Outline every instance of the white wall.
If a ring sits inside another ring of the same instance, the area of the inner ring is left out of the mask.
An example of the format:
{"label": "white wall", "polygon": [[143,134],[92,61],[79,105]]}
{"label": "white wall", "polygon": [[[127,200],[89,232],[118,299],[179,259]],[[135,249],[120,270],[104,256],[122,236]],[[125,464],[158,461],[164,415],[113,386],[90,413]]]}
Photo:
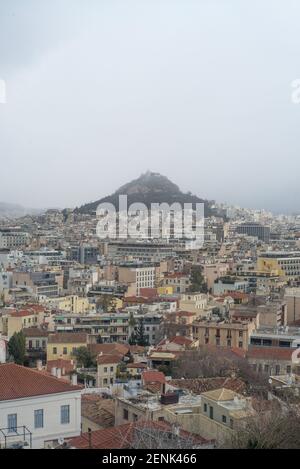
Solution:
{"label": "white wall", "polygon": [[[7,415],[17,413],[17,426],[21,426],[25,425],[32,433],[32,448],[43,448],[46,441],[56,440],[61,437],[66,438],[80,435],[81,425],[81,390],[49,395],[6,401],[0,401],[0,429],[7,428]],[[34,429],[34,410],[44,409],[44,428]],[[61,412],[60,407],[63,405],[70,405],[70,424],[61,424]],[[0,441],[3,442],[2,436],[0,434]]]}

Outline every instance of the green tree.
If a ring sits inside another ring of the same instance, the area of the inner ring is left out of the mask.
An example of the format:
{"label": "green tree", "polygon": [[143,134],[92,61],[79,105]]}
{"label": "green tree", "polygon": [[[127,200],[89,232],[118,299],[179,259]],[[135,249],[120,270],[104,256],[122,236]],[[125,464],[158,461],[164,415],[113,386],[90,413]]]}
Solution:
{"label": "green tree", "polygon": [[8,349],[9,355],[13,357],[15,363],[20,365],[24,365],[26,350],[26,340],[23,331],[19,331],[21,332],[15,332],[8,342]]}
{"label": "green tree", "polygon": [[144,322],[143,318],[139,318],[138,322],[137,331],[132,333],[129,342],[130,345],[134,345],[145,346],[149,345],[148,337],[145,334]]}
{"label": "green tree", "polygon": [[74,352],[74,357],[76,360],[78,365],[84,368],[91,368],[95,366],[96,365],[95,358],[95,356],[85,347],[84,346],[77,348]]}
{"label": "green tree", "polygon": [[101,308],[105,313],[110,312],[115,312],[116,310],[116,302],[115,298],[110,295],[101,295],[97,300],[97,306]]}
{"label": "green tree", "polygon": [[194,292],[207,293],[208,289],[202,271],[202,267],[200,266],[193,266],[191,270],[191,275],[190,279],[191,283],[190,288],[189,287],[190,292]]}

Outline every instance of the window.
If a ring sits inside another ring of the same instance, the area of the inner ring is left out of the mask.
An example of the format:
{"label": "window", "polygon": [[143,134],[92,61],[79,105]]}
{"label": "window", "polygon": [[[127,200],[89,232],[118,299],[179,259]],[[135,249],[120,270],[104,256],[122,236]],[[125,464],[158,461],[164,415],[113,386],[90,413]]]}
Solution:
{"label": "window", "polygon": [[39,409],[34,411],[34,427],[37,428],[43,428],[44,424],[43,413],[43,409]]}
{"label": "window", "polygon": [[63,354],[66,355],[67,355],[67,347],[63,347]]}
{"label": "window", "polygon": [[61,424],[66,424],[70,423],[70,406],[68,405],[64,405],[62,406],[61,407]]}
{"label": "window", "polygon": [[55,347],[53,347],[53,354],[56,355],[57,353],[57,348]]}
{"label": "window", "polygon": [[205,402],[204,407],[204,412],[207,412],[207,405]]}
{"label": "window", "polygon": [[289,364],[286,369],[287,374],[290,374],[291,372],[291,367]]}
{"label": "window", "polygon": [[278,375],[280,374],[280,365],[276,365],[275,370],[275,374]]}
{"label": "window", "polygon": [[128,410],[127,409],[123,409],[123,418],[124,420],[128,420]]}
{"label": "window", "polygon": [[243,348],[243,342],[240,341],[239,344],[239,348]]}
{"label": "window", "polygon": [[227,419],[225,415],[222,415],[222,422],[225,423],[227,422]]}
{"label": "window", "polygon": [[108,369],[107,367],[104,367],[104,373],[107,373]]}
{"label": "window", "polygon": [[266,364],[264,367],[265,374],[266,373],[270,372],[269,371],[269,365]]}
{"label": "window", "polygon": [[233,419],[230,419],[230,428],[233,429]]}
{"label": "window", "polygon": [[113,372],[114,370],[113,365],[111,368],[110,366],[110,371]]}
{"label": "window", "polygon": [[9,414],[7,418],[7,422],[8,430],[9,433],[16,432],[17,430],[17,414]]}

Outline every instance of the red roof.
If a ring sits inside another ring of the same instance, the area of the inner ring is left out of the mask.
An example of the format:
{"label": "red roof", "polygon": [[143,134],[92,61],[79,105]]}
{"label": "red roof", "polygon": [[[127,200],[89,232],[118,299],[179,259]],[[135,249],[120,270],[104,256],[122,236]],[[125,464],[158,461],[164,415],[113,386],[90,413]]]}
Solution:
{"label": "red roof", "polygon": [[142,374],[142,382],[143,380],[144,384],[151,383],[158,383],[156,382],[163,384],[165,383],[165,376],[163,372],[148,370],[150,371],[144,371]]}
{"label": "red roof", "polygon": [[174,336],[174,337],[167,339],[163,339],[158,345],[158,346],[165,345],[168,343],[171,343],[184,346],[189,346],[192,344],[193,340],[183,336]]}
{"label": "red roof", "polygon": [[99,365],[112,364],[120,363],[122,359],[120,355],[116,355],[109,354],[105,355],[99,355],[97,359],[97,362]]}
{"label": "red roof", "polygon": [[19,399],[27,397],[39,396],[44,395],[75,391],[82,389],[82,386],[76,385],[76,386],[69,384],[54,377],[46,375],[34,369],[27,368],[13,363],[0,364],[0,401]]}
{"label": "red roof", "polygon": [[[87,449],[91,448],[96,449],[121,449],[130,448],[135,435],[135,430],[139,428],[152,428],[160,431],[164,434],[172,428],[170,424],[166,422],[150,421],[141,421],[133,423],[132,422],[109,428],[93,431],[91,432],[89,441],[89,434],[85,433],[80,436],[73,438],[69,441],[69,445],[78,449]],[[181,429],[179,434],[181,438],[187,438],[189,442],[193,442],[198,445],[210,443],[199,435],[195,435]]]}
{"label": "red roof", "polygon": [[292,357],[292,354],[296,349],[276,347],[256,347],[250,346],[247,352],[247,358],[251,358],[271,360],[274,359],[279,360],[290,361]]}
{"label": "red roof", "polygon": [[75,366],[72,360],[58,359],[54,360],[49,360],[48,359],[46,368],[47,372],[51,372],[52,368],[59,368],[63,371],[64,369],[64,373],[61,374],[64,374],[62,375],[71,373],[75,368]]}

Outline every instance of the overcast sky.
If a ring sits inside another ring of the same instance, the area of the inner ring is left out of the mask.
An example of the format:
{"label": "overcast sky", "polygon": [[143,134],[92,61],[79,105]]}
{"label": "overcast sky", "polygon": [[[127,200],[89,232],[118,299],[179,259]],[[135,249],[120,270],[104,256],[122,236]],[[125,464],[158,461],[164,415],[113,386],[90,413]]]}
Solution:
{"label": "overcast sky", "polygon": [[176,0],[0,0],[0,78],[6,81],[7,103],[0,106],[0,201],[18,203],[30,207],[71,207],[100,198],[149,169],[166,175],[185,191],[189,190],[202,197],[249,207],[265,208],[277,211],[300,211],[300,106],[291,101],[291,82],[300,77],[300,0]]}

